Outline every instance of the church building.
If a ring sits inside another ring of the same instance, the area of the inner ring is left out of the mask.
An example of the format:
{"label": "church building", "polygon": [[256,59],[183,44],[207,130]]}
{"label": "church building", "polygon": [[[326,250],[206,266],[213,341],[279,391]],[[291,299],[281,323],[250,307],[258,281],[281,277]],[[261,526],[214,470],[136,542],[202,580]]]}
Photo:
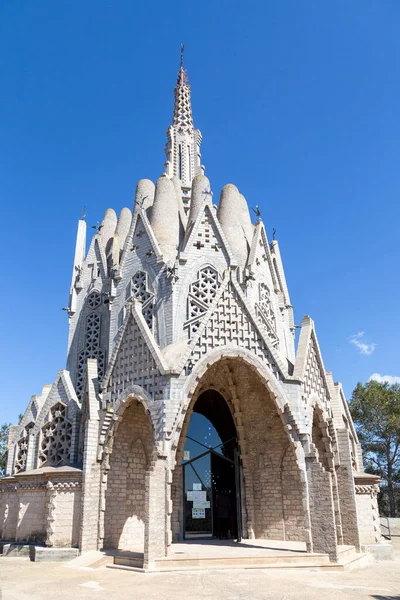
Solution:
{"label": "church building", "polygon": [[201,159],[201,132],[194,127],[189,80],[182,59],[175,88],[172,122],[167,131],[165,171],[155,183],[147,179],[138,181],[133,210],[108,208],[87,249],[85,218],[78,221],[78,226],[68,310],[69,332],[66,364],[40,394],[32,396],[20,423],[10,428],[6,477],[0,479],[0,539],[6,541],[55,548],[76,548],[79,553],[96,550],[125,551],[141,556],[141,568],[151,570],[172,555],[174,544],[206,539],[211,543],[265,540],[302,544],[306,555],[324,555],[329,563],[339,563],[341,548],[351,546],[356,554],[380,540],[376,477],[364,473],[361,449],[341,384],[325,369],[314,322],[308,315],[302,319],[297,345],[295,319],[277,239],[269,240],[258,209],[253,220],[244,194],[233,184],[224,185],[217,205]]}

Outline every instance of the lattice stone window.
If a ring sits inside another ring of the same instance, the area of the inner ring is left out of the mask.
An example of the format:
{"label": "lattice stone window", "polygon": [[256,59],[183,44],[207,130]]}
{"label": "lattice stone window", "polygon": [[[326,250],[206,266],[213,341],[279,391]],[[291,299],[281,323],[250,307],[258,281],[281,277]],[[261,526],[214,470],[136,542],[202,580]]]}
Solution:
{"label": "lattice stone window", "polygon": [[31,422],[27,425],[25,427],[22,433],[22,437],[18,440],[17,445],[17,453],[15,461],[15,472],[17,473],[25,470],[26,468],[27,457],[28,441],[29,432],[35,424]]}
{"label": "lattice stone window", "polygon": [[76,390],[78,398],[82,400],[85,383],[87,358],[93,358],[97,359],[98,369],[98,377],[100,382],[104,376],[105,368],[105,354],[100,347],[100,338],[101,316],[98,312],[93,312],[88,314],[86,322],[86,329],[85,348],[78,353],[78,365],[76,385]]}
{"label": "lattice stone window", "polygon": [[198,279],[193,282],[190,286],[187,304],[187,320],[184,327],[188,330],[189,340],[198,329],[202,317],[213,301],[220,286],[220,282],[218,272],[211,267],[205,267],[198,272]]}
{"label": "lattice stone window", "polygon": [[17,444],[17,454],[15,462],[15,472],[17,473],[26,470],[27,451],[28,443],[27,437],[22,437]]}
{"label": "lattice stone window", "polygon": [[275,348],[278,345],[279,341],[276,330],[276,319],[271,298],[270,290],[264,282],[259,285],[259,301],[256,305],[256,313],[261,323],[266,326],[269,338]]}
{"label": "lattice stone window", "polygon": [[66,406],[59,402],[50,409],[49,421],[42,427],[41,433],[42,437],[41,441],[39,454],[40,466],[47,465],[56,466],[69,463],[71,449],[72,427],[72,423],[66,419]]}
{"label": "lattice stone window", "polygon": [[93,292],[88,296],[87,300],[87,304],[91,309],[95,309],[101,305],[101,295],[97,292]]}
{"label": "lattice stone window", "polygon": [[154,312],[154,308],[155,298],[154,293],[150,291],[148,281],[147,273],[139,270],[133,277],[130,283],[130,289],[128,288],[127,296],[132,297],[143,303],[142,309],[142,313],[147,324],[150,329],[153,330]]}

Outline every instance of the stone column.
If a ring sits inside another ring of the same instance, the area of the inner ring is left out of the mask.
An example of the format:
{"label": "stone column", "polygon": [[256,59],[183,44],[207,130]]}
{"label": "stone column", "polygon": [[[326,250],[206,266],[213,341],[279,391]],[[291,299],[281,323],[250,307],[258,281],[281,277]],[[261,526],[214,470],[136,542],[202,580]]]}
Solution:
{"label": "stone column", "polygon": [[101,465],[97,460],[98,434],[99,422],[88,419],[86,423],[85,430],[85,442],[83,463],[82,486],[82,505],[80,535],[79,547],[81,552],[98,549],[100,487],[101,469]]}
{"label": "stone column", "polygon": [[167,533],[166,528],[168,510],[167,487],[167,463],[166,456],[158,456],[156,460],[146,474],[146,479],[145,500],[146,504],[145,527],[144,554],[144,568],[148,569],[152,567],[156,559],[166,556],[167,550]]}
{"label": "stone column", "polygon": [[47,547],[52,547],[54,543],[55,525],[54,527],[55,517],[54,513],[56,507],[55,505],[56,501],[57,491],[52,482],[48,481],[46,485],[46,538],[45,543]]}
{"label": "stone column", "polygon": [[381,533],[379,513],[377,498],[379,490],[378,484],[380,481],[379,477],[363,472],[354,472],[357,513],[358,515],[358,523],[360,539],[360,543],[363,548],[366,545],[379,543],[381,540]]}
{"label": "stone column", "polygon": [[98,550],[99,536],[100,497],[101,465],[97,457],[99,445],[99,424],[98,379],[96,359],[87,359],[87,370],[86,393],[84,399],[86,406],[86,420],[84,430],[84,444],[82,480],[81,521],[79,546],[81,551]]}
{"label": "stone column", "polygon": [[40,433],[36,436],[34,432],[34,428],[31,428],[27,433],[27,449],[26,470],[28,471],[37,468],[37,458],[38,454],[37,450],[37,444]]}
{"label": "stone column", "polygon": [[14,464],[16,456],[17,446],[14,442],[14,437],[16,433],[19,428],[19,425],[12,425],[9,430],[8,436],[7,447],[7,455],[6,476],[11,476],[14,471]]}
{"label": "stone column", "polygon": [[306,458],[307,479],[308,483],[309,504],[312,544],[312,551],[315,553],[321,553],[328,554],[331,561],[337,562],[338,558],[337,539],[334,511],[334,506],[331,475],[319,462],[314,453],[310,453]]}
{"label": "stone column", "polygon": [[355,487],[354,480],[351,456],[350,440],[347,430],[345,428],[336,430],[336,434],[340,460],[340,464],[337,470],[337,480],[342,528],[343,544],[354,545],[358,552],[360,549],[360,537],[358,525]]}

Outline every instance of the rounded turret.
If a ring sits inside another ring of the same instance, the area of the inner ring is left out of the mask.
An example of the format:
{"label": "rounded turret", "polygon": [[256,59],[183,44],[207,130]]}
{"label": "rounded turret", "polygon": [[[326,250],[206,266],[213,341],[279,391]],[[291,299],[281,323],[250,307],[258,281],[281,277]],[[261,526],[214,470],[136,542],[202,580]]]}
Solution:
{"label": "rounded turret", "polygon": [[180,180],[175,174],[171,179],[175,189],[177,200],[182,202],[182,189],[181,185],[182,185]]}
{"label": "rounded turret", "polygon": [[124,207],[121,211],[119,216],[115,233],[119,235],[120,239],[120,249],[123,250],[124,246],[127,235],[129,231],[132,219],[132,214],[129,208]]}
{"label": "rounded turret", "polygon": [[161,176],[156,183],[154,202],[151,213],[150,222],[152,228],[161,249],[162,254],[166,260],[171,261],[175,260],[179,243],[179,215],[175,189],[172,180],[165,176]]}
{"label": "rounded turret", "polygon": [[106,210],[100,229],[99,233],[101,238],[103,247],[105,251],[107,257],[112,245],[112,238],[115,232],[117,224],[117,215],[113,209],[110,208]]}
{"label": "rounded turret", "polygon": [[239,193],[241,202],[240,205],[240,213],[238,214],[238,218],[241,223],[246,236],[248,242],[251,247],[254,229],[251,219],[247,201],[243,195]]}
{"label": "rounded turret", "polygon": [[[220,201],[217,213],[218,218],[233,254],[242,268],[246,266],[248,257],[249,245],[247,238],[249,227],[249,223],[251,227],[251,222],[246,202],[243,196],[239,192],[236,186],[228,184],[223,187],[221,192]],[[248,217],[248,221],[246,215],[246,210]]]}
{"label": "rounded turret", "polygon": [[199,213],[204,205],[205,201],[207,197],[207,193],[210,189],[210,183],[207,177],[203,173],[195,176],[192,182],[191,202],[190,207],[188,223],[188,228],[192,227],[197,218]]}
{"label": "rounded turret", "polygon": [[141,179],[138,183],[136,188],[134,209],[141,207],[149,213],[148,209],[153,205],[155,193],[155,185],[151,180],[147,179]]}
{"label": "rounded turret", "polygon": [[180,216],[181,223],[184,230],[186,230],[187,224],[187,216],[185,210],[182,196],[182,192],[181,181],[175,174],[171,179],[175,189],[178,209]]}

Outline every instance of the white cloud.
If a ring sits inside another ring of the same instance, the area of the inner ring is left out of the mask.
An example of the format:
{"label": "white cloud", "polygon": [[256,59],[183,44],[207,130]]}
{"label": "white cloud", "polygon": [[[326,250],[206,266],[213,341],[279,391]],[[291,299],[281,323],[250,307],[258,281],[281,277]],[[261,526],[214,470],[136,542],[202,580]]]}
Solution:
{"label": "white cloud", "polygon": [[369,381],[373,380],[378,382],[381,383],[388,383],[391,385],[398,383],[400,384],[400,376],[382,375],[378,373],[374,373],[369,377]]}
{"label": "white cloud", "polygon": [[364,335],[363,331],[349,337],[349,343],[355,345],[359,350],[361,354],[366,355],[370,355],[374,352],[376,345],[375,343],[368,344],[362,341]]}

